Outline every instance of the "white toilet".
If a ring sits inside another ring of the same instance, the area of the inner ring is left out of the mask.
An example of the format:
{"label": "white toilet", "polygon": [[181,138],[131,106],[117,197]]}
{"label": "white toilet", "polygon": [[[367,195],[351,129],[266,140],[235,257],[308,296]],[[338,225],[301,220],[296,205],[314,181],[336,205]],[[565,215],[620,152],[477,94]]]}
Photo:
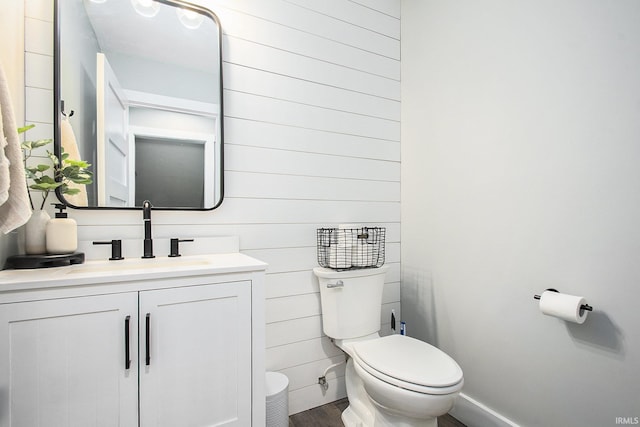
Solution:
{"label": "white toilet", "polygon": [[346,427],[375,427],[382,426],[405,427],[437,427],[437,417],[446,413],[450,410],[463,384],[462,370],[454,360],[442,351],[426,343],[406,336],[396,335],[380,337],[380,311],[385,276],[388,266],[374,268],[340,271],[317,267],[313,271],[319,279],[324,331],[348,356],[345,379],[349,406],[342,414],[342,419]]}

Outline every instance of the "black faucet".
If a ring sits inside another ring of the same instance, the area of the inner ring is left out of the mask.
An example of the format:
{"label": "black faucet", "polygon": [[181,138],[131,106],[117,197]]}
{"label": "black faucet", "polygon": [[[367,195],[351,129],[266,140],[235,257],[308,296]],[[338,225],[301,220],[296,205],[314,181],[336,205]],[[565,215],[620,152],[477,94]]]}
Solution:
{"label": "black faucet", "polygon": [[154,258],[153,251],[152,231],[151,214],[151,204],[149,200],[145,200],[142,205],[143,212],[144,234],[144,253],[142,258]]}

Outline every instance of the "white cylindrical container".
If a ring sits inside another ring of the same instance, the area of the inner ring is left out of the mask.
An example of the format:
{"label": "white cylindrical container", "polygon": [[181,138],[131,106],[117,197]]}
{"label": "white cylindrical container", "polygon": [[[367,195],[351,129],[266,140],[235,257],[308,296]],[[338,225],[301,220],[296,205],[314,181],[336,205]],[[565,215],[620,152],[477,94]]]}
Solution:
{"label": "white cylindrical container", "polygon": [[49,220],[46,227],[46,245],[47,253],[52,254],[69,254],[75,252],[77,248],[77,225],[76,221],[68,217],[64,211],[65,205],[55,205],[61,211],[56,213],[54,218]]}
{"label": "white cylindrical container", "polygon": [[288,427],[289,423],[288,408],[288,390],[289,380],[284,374],[277,372],[266,372],[266,427]]}
{"label": "white cylindrical container", "polygon": [[47,250],[46,245],[46,227],[51,218],[47,212],[43,210],[37,210],[32,212],[31,217],[25,225],[25,251],[27,255],[42,254],[46,253]]}

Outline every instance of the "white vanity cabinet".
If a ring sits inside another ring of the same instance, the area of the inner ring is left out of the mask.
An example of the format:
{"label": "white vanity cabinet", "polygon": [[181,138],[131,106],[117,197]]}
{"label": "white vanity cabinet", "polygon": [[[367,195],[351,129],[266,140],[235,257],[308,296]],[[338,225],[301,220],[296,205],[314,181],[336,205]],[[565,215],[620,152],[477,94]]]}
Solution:
{"label": "white vanity cabinet", "polygon": [[129,322],[131,326],[137,323],[137,293],[119,294],[57,299],[49,299],[0,305],[0,423],[1,427],[88,426],[135,426],[137,422],[137,393],[138,385],[137,364],[132,363],[130,371],[125,369],[125,317],[130,316]]}
{"label": "white vanity cabinet", "polygon": [[208,426],[250,426],[251,422],[251,290],[249,281],[213,285],[140,292],[140,341],[139,345],[140,373],[140,427]]}
{"label": "white vanity cabinet", "polygon": [[[109,273],[92,266],[47,269],[53,277],[21,283],[18,272],[0,272],[0,427],[68,427],[117,426],[121,427],[260,426],[264,426],[264,337],[263,278],[266,265],[236,253],[245,263],[244,271],[196,263],[192,267],[148,269]],[[79,275],[69,272],[75,268]],[[12,281],[2,282],[8,276]]]}

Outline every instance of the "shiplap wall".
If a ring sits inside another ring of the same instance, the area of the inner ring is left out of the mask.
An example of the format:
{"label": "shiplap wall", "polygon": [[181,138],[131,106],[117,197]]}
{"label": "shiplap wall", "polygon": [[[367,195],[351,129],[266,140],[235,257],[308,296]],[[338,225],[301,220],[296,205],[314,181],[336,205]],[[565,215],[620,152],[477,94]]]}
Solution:
{"label": "shiplap wall", "polygon": [[[386,260],[391,269],[387,276],[382,311],[383,333],[389,333],[390,310],[400,310],[400,0],[199,0],[220,17],[223,28],[223,52],[225,120],[225,199],[221,207],[211,212],[153,212],[155,237],[190,237],[224,235],[239,235],[242,252],[268,262],[266,319],[267,369],[284,372],[290,378],[290,413],[295,413],[345,396],[343,367],[328,374],[329,390],[325,393],[316,381],[326,367],[345,358],[322,332],[319,290],[311,269],[316,265],[315,231],[318,227],[343,223],[387,226]],[[29,138],[52,136],[52,16],[50,0],[27,1],[25,28],[27,121],[40,124]],[[73,211],[69,214],[78,221],[81,240],[143,237],[140,212]]]}

